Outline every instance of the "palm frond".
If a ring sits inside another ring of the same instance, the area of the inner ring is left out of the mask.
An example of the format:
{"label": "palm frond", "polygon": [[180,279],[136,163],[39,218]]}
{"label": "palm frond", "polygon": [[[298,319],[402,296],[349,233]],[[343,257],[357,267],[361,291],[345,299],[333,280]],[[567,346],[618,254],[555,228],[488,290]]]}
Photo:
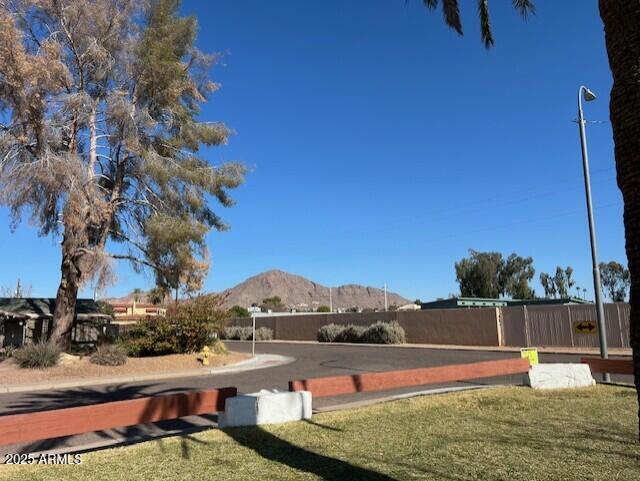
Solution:
{"label": "palm frond", "polygon": [[463,34],[462,27],[459,10],[458,0],[442,0],[442,6],[446,24],[455,30],[461,35]]}
{"label": "palm frond", "polygon": [[424,5],[431,10],[433,10],[437,7],[438,1],[439,0],[423,0]]}
{"label": "palm frond", "polygon": [[480,19],[481,33],[481,37],[484,44],[485,48],[490,49],[494,44],[494,39],[492,33],[490,22],[489,13],[489,9],[488,0],[479,0],[478,5],[478,11]]}
{"label": "palm frond", "polygon": [[520,15],[526,20],[530,14],[533,15],[535,14],[535,6],[533,0],[512,0],[513,5],[515,9],[519,11]]}

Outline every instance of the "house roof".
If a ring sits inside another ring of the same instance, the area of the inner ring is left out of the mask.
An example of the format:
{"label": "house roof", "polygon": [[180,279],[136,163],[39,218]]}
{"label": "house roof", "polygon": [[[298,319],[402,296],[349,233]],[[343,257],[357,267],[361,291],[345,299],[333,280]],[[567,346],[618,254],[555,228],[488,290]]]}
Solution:
{"label": "house roof", "polygon": [[[55,299],[51,298],[0,298],[0,317],[5,317],[19,319],[43,319],[52,318],[55,307]],[[101,313],[99,307],[96,302],[91,299],[78,299],[76,305],[76,320],[107,319],[112,319],[109,315]]]}

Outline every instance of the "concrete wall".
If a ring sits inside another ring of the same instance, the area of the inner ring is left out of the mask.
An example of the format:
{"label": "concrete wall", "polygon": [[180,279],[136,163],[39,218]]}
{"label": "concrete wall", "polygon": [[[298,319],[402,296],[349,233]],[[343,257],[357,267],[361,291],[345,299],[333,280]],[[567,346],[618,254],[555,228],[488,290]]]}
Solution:
{"label": "concrete wall", "polygon": [[[398,321],[407,333],[409,343],[476,345],[499,346],[500,331],[498,325],[498,311],[494,307],[485,309],[451,309],[370,313],[355,313],[312,315],[279,316],[256,318],[256,327],[270,327],[274,332],[274,338],[282,340],[301,340],[312,341],[317,339],[317,331],[321,326],[332,323],[344,325],[351,324],[367,326],[378,321]],[[232,324],[244,326],[251,326],[251,319],[235,319]]]}

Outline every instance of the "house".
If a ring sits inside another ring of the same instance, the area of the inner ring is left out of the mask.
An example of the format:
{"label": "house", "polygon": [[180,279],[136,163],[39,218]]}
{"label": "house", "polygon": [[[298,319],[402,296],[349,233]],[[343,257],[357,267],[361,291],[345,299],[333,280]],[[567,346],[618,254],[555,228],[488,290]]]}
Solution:
{"label": "house", "polygon": [[116,322],[137,321],[147,319],[154,317],[162,317],[166,316],[166,308],[148,303],[139,303],[134,300],[132,301],[108,301],[113,308]]}
{"label": "house", "polygon": [[[55,298],[0,298],[0,347],[18,346],[48,338],[55,308]],[[91,299],[78,299],[76,306],[76,315],[71,339],[75,342],[95,342],[105,326],[111,322],[111,317],[100,312],[99,306]]]}

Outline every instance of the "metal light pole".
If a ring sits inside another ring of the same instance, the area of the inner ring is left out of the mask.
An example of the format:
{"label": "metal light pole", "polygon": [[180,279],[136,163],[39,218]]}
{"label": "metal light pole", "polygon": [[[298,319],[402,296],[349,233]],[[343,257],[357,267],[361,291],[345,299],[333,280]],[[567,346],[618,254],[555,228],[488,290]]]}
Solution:
{"label": "metal light pole", "polygon": [[[600,348],[600,356],[605,359],[608,358],[608,352],[604,311],[602,299],[600,272],[597,256],[597,249],[591,190],[590,176],[588,155],[586,139],[585,123],[582,104],[582,98],[586,101],[592,101],[596,99],[596,95],[585,86],[580,86],[578,98],[578,119],[580,136],[586,198],[593,270],[593,277]],[[604,381],[610,381],[609,373],[604,373]]]}

